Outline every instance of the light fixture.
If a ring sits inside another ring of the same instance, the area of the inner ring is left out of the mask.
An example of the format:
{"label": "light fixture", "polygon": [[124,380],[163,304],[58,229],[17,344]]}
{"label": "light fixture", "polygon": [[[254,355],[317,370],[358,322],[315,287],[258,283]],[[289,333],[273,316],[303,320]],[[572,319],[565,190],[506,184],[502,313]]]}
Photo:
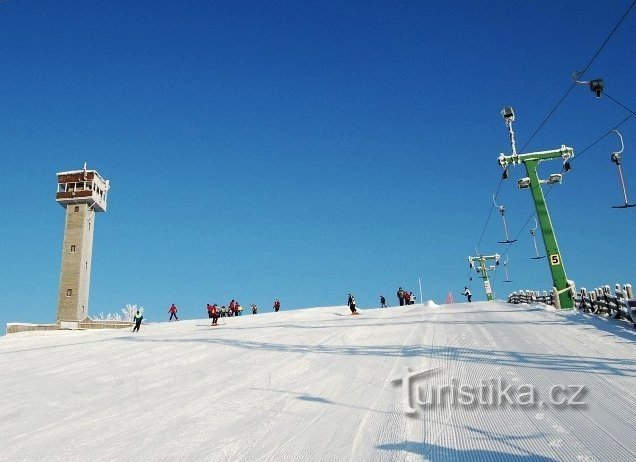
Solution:
{"label": "light fixture", "polygon": [[600,98],[602,94],[604,87],[604,83],[602,79],[596,79],[589,82],[590,90],[595,93],[596,97],[596,98]]}
{"label": "light fixture", "polygon": [[529,187],[530,185],[530,178],[528,177],[524,177],[518,180],[518,186],[520,189],[524,189]]}

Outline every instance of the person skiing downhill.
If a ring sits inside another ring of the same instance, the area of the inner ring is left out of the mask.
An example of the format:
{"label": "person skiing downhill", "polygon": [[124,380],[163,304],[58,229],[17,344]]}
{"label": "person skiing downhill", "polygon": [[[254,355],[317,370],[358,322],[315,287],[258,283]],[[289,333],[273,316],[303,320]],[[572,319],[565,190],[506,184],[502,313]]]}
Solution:
{"label": "person skiing downhill", "polygon": [[465,291],[461,294],[467,297],[467,301],[470,302],[471,302],[472,295],[471,292],[467,286],[465,286],[464,290]]}
{"label": "person skiing downhill", "polygon": [[176,320],[177,321],[179,321],[179,319],[176,313],[177,313],[178,309],[177,308],[173,303],[169,309],[169,311],[168,311],[170,314],[169,322],[172,321],[173,316]]}
{"label": "person skiing downhill", "polygon": [[133,332],[138,332],[142,321],[143,320],[143,316],[141,314],[139,310],[137,310],[135,316],[134,314],[133,319],[135,323],[135,325],[132,331]]}

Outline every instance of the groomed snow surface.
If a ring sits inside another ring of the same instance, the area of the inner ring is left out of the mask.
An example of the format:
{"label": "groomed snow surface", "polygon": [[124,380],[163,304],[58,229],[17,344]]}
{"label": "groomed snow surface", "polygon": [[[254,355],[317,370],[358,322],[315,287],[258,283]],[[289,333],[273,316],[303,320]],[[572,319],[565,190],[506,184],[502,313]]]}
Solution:
{"label": "groomed snow surface", "polygon": [[[478,303],[361,310],[361,316],[349,316],[347,307],[327,307],[220,319],[220,327],[210,327],[207,319],[143,325],[139,334],[128,330],[39,332],[9,335],[0,339],[0,461],[304,461],[632,461],[636,460],[636,345],[632,326],[574,312],[555,312],[536,306],[514,306],[499,302]],[[422,405],[425,395],[415,396],[417,390],[438,389],[454,381],[458,385],[474,386],[498,379],[511,386],[532,385],[545,404],[529,405],[436,404]],[[554,385],[587,387],[577,399],[586,405],[559,406],[546,402]],[[412,393],[403,393],[403,374],[438,368],[411,380]],[[406,416],[409,400],[416,412]]]}

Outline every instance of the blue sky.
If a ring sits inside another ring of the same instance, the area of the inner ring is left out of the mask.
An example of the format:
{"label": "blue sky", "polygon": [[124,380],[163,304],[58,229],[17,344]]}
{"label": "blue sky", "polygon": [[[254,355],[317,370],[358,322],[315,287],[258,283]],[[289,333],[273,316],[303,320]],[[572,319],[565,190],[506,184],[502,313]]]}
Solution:
{"label": "blue sky", "polygon": [[[547,289],[552,285],[547,263],[529,260],[534,251],[526,222],[534,210],[529,191],[516,189],[516,180],[526,174],[517,166],[501,188],[498,201],[506,206],[509,231],[519,241],[508,248],[498,243],[504,232],[497,212],[487,219],[501,175],[496,156],[511,152],[500,109],[510,104],[516,109],[517,148],[526,152],[572,145],[576,156],[630,114],[606,96],[597,100],[585,86],[576,87],[529,144],[528,139],[571,85],[571,73],[584,68],[632,2],[619,0],[600,7],[598,2],[366,2],[48,1],[17,0],[0,3],[0,160],[4,177],[0,185],[1,222],[0,321],[49,322],[55,318],[65,211],[55,203],[56,172],[81,168],[84,161],[111,181],[108,212],[96,217],[90,312],[118,312],[127,302],[143,305],[150,320],[167,319],[167,306],[176,302],[185,318],[203,316],[206,302],[226,304],[231,298],[269,310],[277,297],[285,308],[344,304],[348,292],[356,293],[360,306],[377,306],[380,293],[393,302],[398,285],[419,293],[418,277],[422,279],[424,298],[442,302],[451,291],[457,300],[468,281],[467,255],[509,251],[511,284],[503,284],[503,270],[493,277],[494,288],[500,298],[517,288]],[[635,281],[633,238],[636,209],[614,210],[609,206],[623,202],[616,170],[608,156],[619,147],[616,136],[607,136],[576,158],[563,184],[550,190],[548,202],[568,276],[581,287]],[[604,78],[608,95],[635,109],[636,13],[632,10],[582,78]],[[636,202],[636,117],[620,125],[626,144],[623,167]],[[542,176],[561,169],[555,161],[541,166]],[[476,300],[485,298],[478,280],[471,283]]]}

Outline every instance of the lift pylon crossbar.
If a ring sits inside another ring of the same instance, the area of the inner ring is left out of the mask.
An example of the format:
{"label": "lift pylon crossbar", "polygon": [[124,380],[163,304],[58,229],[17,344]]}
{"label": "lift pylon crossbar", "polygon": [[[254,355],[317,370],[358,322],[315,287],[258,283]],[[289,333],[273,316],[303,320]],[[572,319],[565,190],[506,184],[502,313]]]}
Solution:
{"label": "lift pylon crossbar", "polygon": [[544,242],[555,291],[559,299],[557,303],[561,308],[570,309],[574,307],[574,300],[570,284],[567,278],[562,259],[541,185],[541,181],[538,176],[537,169],[539,162],[561,158],[567,171],[568,162],[574,155],[574,149],[563,145],[558,149],[522,154],[515,154],[508,156],[501,154],[498,159],[499,165],[505,169],[510,165],[525,164],[527,176],[527,185],[531,191]]}
{"label": "lift pylon crossbar", "polygon": [[494,293],[487,273],[496,269],[495,265],[486,266],[487,261],[495,260],[497,266],[499,264],[500,254],[495,254],[493,255],[487,255],[469,256],[468,258],[470,269],[474,268],[480,276],[484,282],[484,286],[488,302],[489,301],[494,300]]}

